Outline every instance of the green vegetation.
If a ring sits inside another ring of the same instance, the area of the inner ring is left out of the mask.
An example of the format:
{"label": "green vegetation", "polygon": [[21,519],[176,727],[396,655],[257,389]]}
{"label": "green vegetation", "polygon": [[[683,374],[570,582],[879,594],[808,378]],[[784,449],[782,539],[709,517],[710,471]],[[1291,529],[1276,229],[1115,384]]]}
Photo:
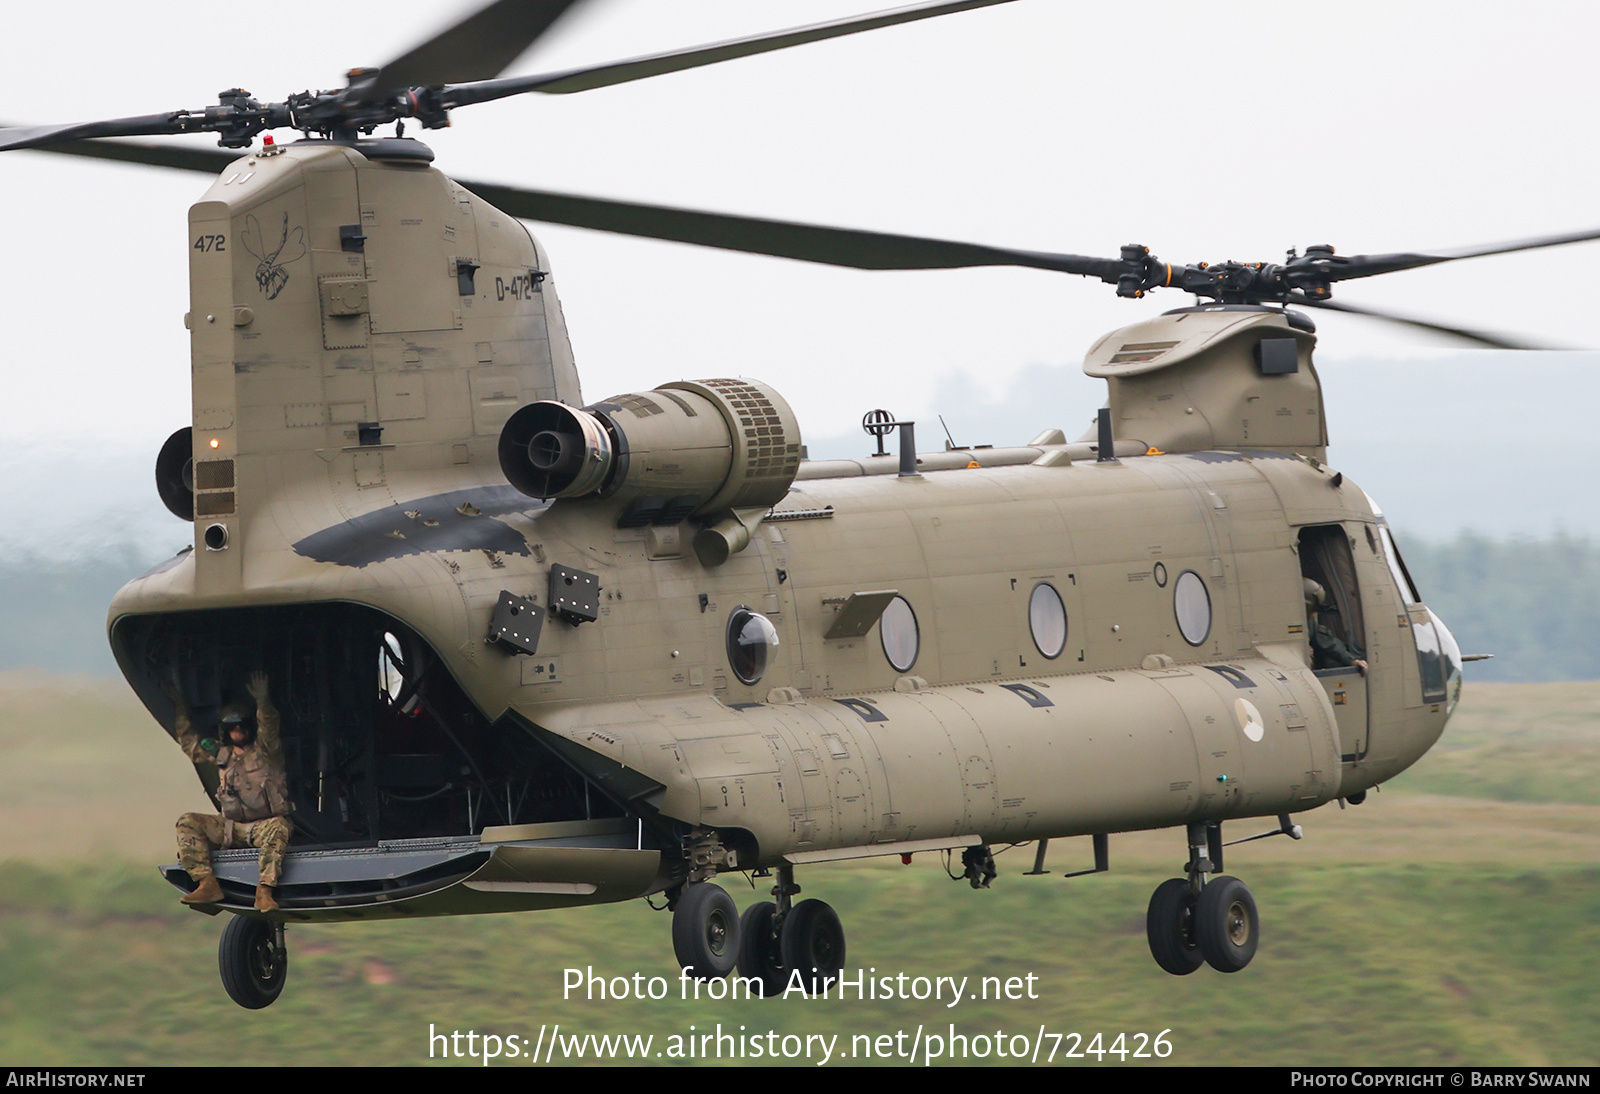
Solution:
{"label": "green vegetation", "polygon": [[[163,1063],[420,1063],[427,1060],[429,1027],[537,1037],[542,1022],[572,1033],[679,1033],[716,1028],[842,1035],[955,1028],[966,1033],[1104,1032],[1169,1030],[1177,1064],[1595,1064],[1600,1007],[1584,957],[1600,953],[1600,867],[1462,869],[1434,864],[1313,870],[1241,863],[1263,910],[1265,946],[1252,967],[1229,978],[1206,969],[1180,981],[1153,967],[1144,940],[1142,908],[1160,874],[1143,871],[1084,879],[1002,877],[992,892],[974,892],[935,869],[861,866],[812,870],[805,883],[835,904],[850,929],[851,960],[885,974],[1037,977],[1037,1000],[969,1002],[952,1009],[930,1002],[856,1000],[680,1001],[666,918],[635,903],[582,911],[407,923],[290,928],[290,977],[283,999],[259,1014],[240,1011],[222,994],[213,953],[221,923],[181,908],[147,867],[84,864],[62,872],[14,863],[0,869],[0,1058],[10,1063],[149,1065]],[[672,991],[662,1002],[562,999],[564,968],[663,977]]]}
{"label": "green vegetation", "polygon": [[1594,683],[1506,686],[1468,684],[1467,698],[1451,720],[1443,737],[1421,764],[1397,778],[1391,786],[1408,790],[1511,802],[1600,804],[1600,689]]}
{"label": "green vegetation", "polygon": [[[572,1033],[656,1035],[733,1031],[836,1035],[936,1032],[1082,1035],[1170,1031],[1171,1064],[1433,1064],[1594,1066],[1600,1057],[1600,1000],[1588,968],[1600,941],[1600,684],[1473,687],[1435,752],[1361,807],[1304,814],[1305,840],[1269,839],[1229,850],[1228,871],[1248,881],[1262,910],[1264,942],[1257,960],[1240,974],[1173,978],[1156,970],[1148,955],[1142,914],[1152,888],[1182,860],[1173,831],[1113,838],[1112,874],[1061,881],[1059,872],[1088,866],[1086,839],[1051,845],[1048,877],[1027,878],[1031,847],[1002,854],[995,888],[980,893],[946,877],[935,855],[803,870],[804,893],[834,903],[849,930],[849,967],[876,969],[876,976],[1037,977],[1037,999],[970,1001],[951,1009],[931,1001],[844,1000],[681,1001],[666,917],[637,902],[588,910],[413,922],[290,927],[290,975],[284,997],[264,1012],[243,1012],[224,996],[214,958],[222,921],[181,908],[152,865],[170,859],[171,817],[196,805],[186,763],[124,689],[86,680],[0,677],[0,1062],[102,1065],[428,1062],[430,1028],[537,1038],[541,1024]],[[565,968],[616,976],[661,976],[670,989],[666,1001],[562,999]],[[738,875],[724,880],[741,905],[760,897]]]}

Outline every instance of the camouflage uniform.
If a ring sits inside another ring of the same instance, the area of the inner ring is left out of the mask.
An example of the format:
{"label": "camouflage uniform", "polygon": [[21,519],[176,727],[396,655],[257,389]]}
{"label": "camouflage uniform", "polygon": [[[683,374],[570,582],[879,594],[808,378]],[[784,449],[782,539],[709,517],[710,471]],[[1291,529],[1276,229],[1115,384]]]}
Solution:
{"label": "camouflage uniform", "polygon": [[176,825],[179,863],[197,882],[212,873],[209,853],[214,849],[230,849],[253,846],[261,849],[259,864],[260,884],[274,888],[279,882],[283,860],[293,827],[286,817],[271,817],[257,822],[237,822],[222,816],[190,812],[183,815]]}
{"label": "camouflage uniform", "polygon": [[197,883],[213,873],[210,850],[254,846],[261,849],[259,864],[260,885],[276,887],[293,827],[286,815],[291,809],[281,747],[279,714],[265,695],[257,704],[257,737],[253,748],[238,748],[224,744],[214,755],[204,749],[181,702],[176,713],[177,741],[194,763],[217,766],[220,780],[217,795],[222,815],[187,813],[176,824],[179,863]]}

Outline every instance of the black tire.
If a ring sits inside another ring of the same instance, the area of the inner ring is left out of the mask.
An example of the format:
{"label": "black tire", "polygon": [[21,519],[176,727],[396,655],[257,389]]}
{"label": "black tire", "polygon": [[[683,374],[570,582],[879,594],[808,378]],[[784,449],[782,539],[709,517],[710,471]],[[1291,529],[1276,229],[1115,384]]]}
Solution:
{"label": "black tire", "polygon": [[725,977],[734,969],[740,950],[740,921],[734,900],[719,886],[710,882],[689,885],[679,900],[673,916],[672,931],[674,951],[680,966],[696,978],[706,980]]}
{"label": "black tire", "polygon": [[747,908],[740,918],[740,940],[738,960],[739,975],[760,984],[764,998],[780,997],[788,983],[787,968],[783,965],[781,941],[774,927],[777,911],[775,903],[769,901],[755,903]]}
{"label": "black tire", "polygon": [[1248,887],[1237,878],[1221,875],[1212,878],[1202,889],[1195,911],[1195,934],[1205,960],[1216,970],[1227,973],[1240,971],[1248,965],[1255,954],[1259,942],[1260,926],[1256,904]]}
{"label": "black tire", "polygon": [[262,1009],[274,1002],[283,991],[287,970],[287,954],[278,947],[275,926],[268,920],[237,915],[232,917],[221,935],[218,952],[220,975],[227,994],[240,1006],[249,1009]]}
{"label": "black tire", "polygon": [[846,953],[845,936],[838,916],[831,906],[819,900],[811,899],[794,906],[783,924],[780,941],[783,964],[789,971],[800,970],[802,982],[810,994],[818,994],[837,980],[843,970]]}
{"label": "black tire", "polygon": [[1168,973],[1180,976],[1190,974],[1200,967],[1204,959],[1196,938],[1194,913],[1196,900],[1186,879],[1177,878],[1163,882],[1153,893],[1147,911],[1147,935],[1151,953],[1157,964]]}

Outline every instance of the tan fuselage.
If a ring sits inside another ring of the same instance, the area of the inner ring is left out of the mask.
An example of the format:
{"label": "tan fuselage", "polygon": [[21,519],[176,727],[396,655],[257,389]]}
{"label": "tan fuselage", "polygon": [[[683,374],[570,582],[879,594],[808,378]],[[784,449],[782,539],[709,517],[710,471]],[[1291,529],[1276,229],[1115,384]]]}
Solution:
{"label": "tan fuselage", "polygon": [[[881,474],[880,461],[807,465],[771,511],[737,509],[662,526],[620,527],[618,495],[537,501],[507,487],[495,451],[502,426],[516,408],[541,400],[582,403],[547,260],[524,230],[414,157],[307,142],[240,160],[191,211],[195,544],[193,552],[129,584],[111,607],[112,638],[135,690],[164,718],[157,673],[131,652],[124,623],[158,616],[303,604],[365,604],[420,635],[488,723],[508,715],[660,785],[645,803],[656,819],[720,832],[753,861],[972,836],[991,843],[1294,812],[1369,788],[1412,764],[1440,734],[1451,703],[1424,699],[1413,632],[1425,612],[1396,586],[1369,500],[1323,463],[1326,439],[1308,335],[1264,314],[1181,316],[1128,352],[1106,349],[1120,457],[1106,461],[1086,442],[927,456],[920,475]],[[1304,530],[1345,542],[1368,673],[1312,671],[1302,588]],[[552,565],[596,575],[598,618],[576,625],[549,615],[531,655],[487,639],[497,601],[506,591],[548,609]],[[877,623],[828,638],[856,594],[894,592],[914,614],[914,652],[891,663]],[[728,664],[728,617],[740,607],[768,619],[779,642],[760,680],[745,684]],[[1261,336],[1281,338],[1304,363],[1295,376],[1257,375],[1248,350]],[[1043,582],[1065,608],[1065,641],[1038,637],[1029,602]],[[692,547],[697,529],[721,518],[747,539],[708,557]]]}

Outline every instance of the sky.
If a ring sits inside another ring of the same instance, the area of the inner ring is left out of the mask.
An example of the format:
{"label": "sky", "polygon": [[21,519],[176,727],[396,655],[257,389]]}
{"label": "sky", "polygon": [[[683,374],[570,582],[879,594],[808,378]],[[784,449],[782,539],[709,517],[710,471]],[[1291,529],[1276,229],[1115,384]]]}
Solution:
{"label": "sky", "polygon": [[[1592,48],[1600,10],[1584,4],[1421,4],[1013,3],[572,96],[531,95],[457,111],[453,129],[426,134],[440,168],[462,178],[1044,250],[1109,255],[1133,241],[1174,262],[1280,260],[1288,248],[1328,242],[1347,253],[1454,247],[1597,226]],[[549,252],[588,398],[649,388],[683,376],[749,375],[774,384],[794,405],[814,455],[849,451],[861,413],[876,406],[922,421],[925,448],[941,437],[934,414],[993,443],[1022,443],[1047,424],[1078,432],[1105,394],[1079,371],[1084,351],[1104,332],[1190,301],[1170,292],[1126,302],[1098,282],[1037,271],[859,272],[534,225]],[[0,264],[0,453],[14,501],[56,492],[54,471],[89,469],[76,497],[94,500],[151,465],[157,447],[188,415],[186,209],[207,187],[201,175],[16,151],[0,157],[8,261]],[[1383,324],[1320,313],[1318,359],[1328,399],[1333,459],[1381,500],[1395,522],[1427,533],[1600,532],[1570,468],[1600,386],[1600,354],[1476,354]],[[167,4],[159,21],[138,6],[94,0],[67,9],[35,4],[11,13],[0,51],[0,119],[31,124],[199,108],[236,85],[264,100],[340,83],[344,69],[388,60],[473,6],[404,1],[340,6],[285,0],[260,8]],[[1339,289],[1338,300],[1523,334],[1555,346],[1600,347],[1600,324],[1583,277],[1600,243],[1397,274]],[[590,0],[509,71],[552,70],[873,10],[872,0]]]}

